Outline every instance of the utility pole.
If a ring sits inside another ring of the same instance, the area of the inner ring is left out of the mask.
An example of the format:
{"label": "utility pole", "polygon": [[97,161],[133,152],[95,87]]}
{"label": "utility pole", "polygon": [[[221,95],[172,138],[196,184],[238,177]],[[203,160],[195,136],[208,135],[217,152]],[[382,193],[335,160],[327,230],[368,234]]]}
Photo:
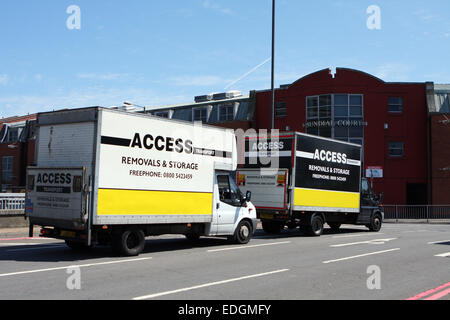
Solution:
{"label": "utility pole", "polygon": [[271,0],[273,1],[272,6],[272,49],[271,70],[271,129],[273,130],[275,126],[274,122],[275,112],[275,93],[274,82],[275,60],[275,11],[276,7],[275,4],[275,0]]}

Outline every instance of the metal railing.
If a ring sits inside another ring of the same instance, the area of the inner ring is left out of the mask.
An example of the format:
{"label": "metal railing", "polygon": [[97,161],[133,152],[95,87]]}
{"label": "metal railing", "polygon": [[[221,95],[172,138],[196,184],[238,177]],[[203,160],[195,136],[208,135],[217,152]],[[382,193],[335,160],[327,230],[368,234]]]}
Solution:
{"label": "metal railing", "polygon": [[388,205],[383,206],[385,215],[385,220],[393,220],[396,222],[407,220],[411,220],[431,222],[435,221],[444,220],[450,220],[450,205]]}
{"label": "metal railing", "polygon": [[20,214],[24,212],[25,206],[25,194],[0,194],[0,215],[15,214]]}

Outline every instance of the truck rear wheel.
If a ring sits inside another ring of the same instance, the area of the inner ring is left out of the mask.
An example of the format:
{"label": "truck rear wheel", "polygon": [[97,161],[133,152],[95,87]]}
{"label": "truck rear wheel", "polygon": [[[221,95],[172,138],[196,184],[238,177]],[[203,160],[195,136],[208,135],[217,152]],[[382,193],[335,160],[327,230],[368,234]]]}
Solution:
{"label": "truck rear wheel", "polygon": [[143,250],[145,246],[145,237],[144,233],[141,229],[135,228],[131,228],[124,231],[113,236],[113,251],[118,254],[124,256],[136,256],[140,254]]}
{"label": "truck rear wheel", "polygon": [[251,223],[248,221],[244,220],[239,223],[239,224],[235,231],[234,235],[232,236],[230,240],[235,243],[238,244],[247,244],[250,240],[252,238],[253,232]]}
{"label": "truck rear wheel", "polygon": [[324,222],[322,218],[318,215],[314,215],[311,217],[311,221],[310,225],[306,226],[307,227],[303,229],[305,230],[307,235],[312,236],[321,236],[323,232],[324,226]]}

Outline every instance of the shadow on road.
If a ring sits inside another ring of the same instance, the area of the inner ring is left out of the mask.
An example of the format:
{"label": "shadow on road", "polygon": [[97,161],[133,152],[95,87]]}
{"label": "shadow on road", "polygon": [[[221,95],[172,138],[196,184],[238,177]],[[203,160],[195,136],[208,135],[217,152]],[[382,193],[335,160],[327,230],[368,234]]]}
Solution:
{"label": "shadow on road", "polygon": [[[114,254],[109,246],[97,246],[86,251],[74,251],[66,246],[63,242],[58,242],[39,245],[31,245],[0,247],[0,261],[42,262],[65,262],[81,264],[85,261],[104,258],[118,258]],[[196,241],[189,240],[184,237],[176,236],[172,237],[156,238],[148,237],[146,241],[146,245],[142,254],[179,251],[198,248],[205,248],[234,245],[225,238],[219,238],[203,237]],[[283,239],[297,237],[301,237],[310,238],[297,229],[290,230],[286,229],[279,234],[267,234],[259,228],[254,235],[254,240],[264,240]],[[362,229],[351,229],[343,228],[336,232],[329,229],[325,229],[323,235],[357,234],[360,233],[371,233]]]}
{"label": "shadow on road", "polygon": [[450,241],[446,241],[448,242],[442,242],[434,243],[434,245],[450,245]]}

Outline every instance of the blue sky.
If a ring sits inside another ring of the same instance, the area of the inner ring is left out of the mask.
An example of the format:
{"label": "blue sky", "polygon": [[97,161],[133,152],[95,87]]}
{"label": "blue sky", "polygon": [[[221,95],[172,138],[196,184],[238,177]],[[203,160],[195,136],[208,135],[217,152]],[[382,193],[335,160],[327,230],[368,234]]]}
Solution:
{"label": "blue sky", "polygon": [[[56,109],[98,105],[105,106],[120,105],[127,100],[139,105],[154,106],[193,101],[194,96],[234,89],[246,93],[254,89],[266,89],[270,87],[270,61],[264,64],[241,80],[235,81],[271,57],[271,0],[139,0],[117,1],[95,0],[1,0],[0,5],[0,118]],[[307,74],[325,68],[346,67],[362,70],[388,81],[433,81],[437,83],[450,83],[450,0],[421,1],[415,0],[321,0],[315,1],[277,0],[276,85],[287,84]],[[81,30],[69,30],[65,22],[71,15],[65,12],[70,5],[77,5],[81,11]],[[370,5],[377,5],[381,10],[381,30],[368,30],[366,23],[370,15],[366,11]]]}

